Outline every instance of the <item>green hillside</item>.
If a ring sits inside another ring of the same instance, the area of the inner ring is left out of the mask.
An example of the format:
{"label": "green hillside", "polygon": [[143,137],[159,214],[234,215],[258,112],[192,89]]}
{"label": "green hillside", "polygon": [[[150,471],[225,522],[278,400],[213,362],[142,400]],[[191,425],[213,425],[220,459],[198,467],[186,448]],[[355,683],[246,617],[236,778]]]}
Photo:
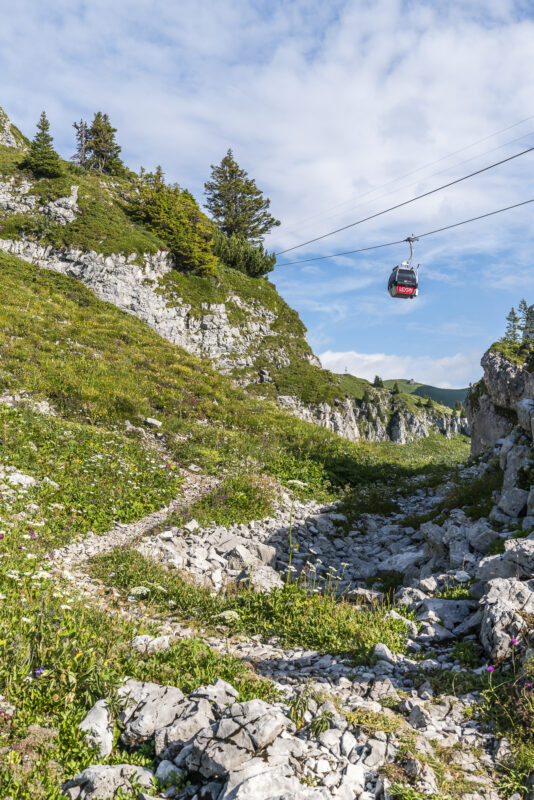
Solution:
{"label": "green hillside", "polygon": [[384,386],[391,389],[397,382],[402,393],[412,394],[421,397],[429,397],[436,402],[454,409],[456,402],[464,403],[466,397],[468,392],[468,388],[456,389],[446,389],[418,383],[411,383],[409,380],[403,379],[384,380]]}
{"label": "green hillside", "polygon": [[[60,783],[96,763],[156,765],[152,745],[134,751],[121,745],[116,729],[111,755],[104,757],[85,743],[78,726],[94,703],[105,696],[114,705],[119,684],[126,677],[180,687],[185,693],[219,678],[233,683],[241,700],[279,697],[277,686],[228,649],[230,629],[222,624],[221,613],[238,615],[240,636],[264,642],[275,634],[293,646],[341,656],[356,664],[372,664],[377,642],[398,653],[406,650],[407,622],[390,615],[390,599],[364,607],[339,597],[334,589],[317,594],[290,580],[272,592],[255,592],[233,580],[216,593],[195,582],[186,569],[169,571],[147,560],[135,548],[140,538],[192,517],[202,525],[245,523],[272,515],[283,496],[293,511],[290,496],[325,502],[340,500],[348,531],[365,511],[387,513],[398,510],[399,493],[411,493],[415,477],[419,487],[437,485],[469,456],[467,438],[432,435],[408,445],[354,443],[285,413],[271,400],[277,390],[296,394],[315,402],[345,392],[363,399],[367,383],[351,376],[338,377],[311,365],[302,323],[266,279],[254,279],[220,264],[213,280],[190,273],[172,271],[160,289],[171,303],[180,296],[200,315],[202,302],[225,302],[236,326],[246,311],[229,294],[277,313],[269,345],[290,353],[289,363],[272,364],[261,349],[256,364],[268,364],[274,381],[266,387],[237,386],[234,375],[222,375],[211,364],[169,343],[138,318],[100,299],[80,282],[0,252],[0,751],[0,797],[12,800],[61,800]],[[125,255],[155,252],[162,244],[158,237],[132,222],[123,203],[129,178],[108,180],[65,167],[68,177],[36,182],[31,188],[44,202],[68,194],[71,182],[79,184],[81,213],[74,222],[61,227],[38,213],[4,214],[0,219],[0,235]],[[100,535],[141,519],[146,527],[129,544],[99,555],[88,566],[95,591],[84,594],[83,564],[71,570],[49,559],[51,551],[91,534]],[[160,634],[162,622],[185,622],[192,635],[174,640],[167,651],[141,653],[131,645],[136,634]],[[0,152],[2,170],[15,177],[19,152]],[[133,604],[128,593],[143,584],[154,588],[154,598]],[[207,646],[206,636],[226,634],[226,651],[219,653]],[[144,518],[158,510],[158,526]]]}
{"label": "green hillside", "polygon": [[127,418],[133,425],[143,425],[147,416],[160,418],[163,432],[174,456],[181,462],[193,461],[216,474],[221,466],[238,468],[247,460],[279,480],[299,479],[310,483],[310,491],[332,493],[346,484],[365,480],[373,462],[404,461],[394,445],[372,446],[365,442],[353,444],[315,426],[300,421],[279,410],[274,404],[258,401],[201,360],[162,339],[140,320],[101,301],[78,281],[0,253],[0,268],[2,273],[0,314],[1,392],[27,390],[33,397],[49,399],[64,418],[94,425],[122,426]]}

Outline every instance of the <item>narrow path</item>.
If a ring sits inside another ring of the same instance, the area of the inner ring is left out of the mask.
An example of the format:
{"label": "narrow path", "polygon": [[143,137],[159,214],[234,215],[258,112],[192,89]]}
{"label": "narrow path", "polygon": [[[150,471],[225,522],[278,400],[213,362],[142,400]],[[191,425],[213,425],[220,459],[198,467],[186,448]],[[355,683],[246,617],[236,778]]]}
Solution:
{"label": "narrow path", "polygon": [[[267,641],[258,636],[229,636],[223,624],[220,634],[190,627],[183,623],[169,620],[165,614],[150,616],[144,614],[143,622],[155,624],[160,635],[170,639],[199,638],[218,653],[234,655],[249,663],[257,673],[284,687],[298,686],[310,680],[320,683],[332,693],[345,696],[356,674],[349,658],[322,653],[302,647],[282,648],[275,637]],[[75,586],[78,591],[108,613],[130,620],[133,614],[131,605],[119,602],[120,594],[87,575],[83,564],[91,558],[116,548],[134,545],[149,557],[159,560],[157,530],[177,508],[188,507],[213,483],[213,479],[187,473],[184,494],[165,507],[133,523],[117,526],[104,535],[91,534],[51,553],[48,567]],[[321,554],[333,564],[336,557],[340,562],[353,547],[362,556],[362,535],[373,546],[368,555],[375,554],[377,529],[384,529],[391,519],[378,515],[365,515],[363,530],[357,532],[357,540],[347,539],[347,549],[340,551],[338,534],[329,520],[339,517],[335,506],[320,506],[313,501],[308,504],[300,504],[295,514],[294,539],[300,542],[300,552],[295,553],[295,562],[301,569],[305,551],[319,540],[322,546]],[[277,549],[276,571],[282,574],[287,566],[288,523],[289,511],[282,506],[275,517],[246,526],[231,526],[226,535],[245,534],[251,540],[269,542]],[[207,546],[211,531],[200,530],[185,537],[181,531],[177,536],[186,549],[194,550],[199,545]],[[435,499],[425,497],[422,492],[406,500],[410,510],[424,511]],[[191,571],[198,580],[210,580],[210,571]],[[381,545],[387,553],[387,535]],[[315,527],[320,520],[323,524],[318,532]],[[393,539],[399,540],[393,528]],[[248,544],[246,538],[241,538],[241,543]]]}

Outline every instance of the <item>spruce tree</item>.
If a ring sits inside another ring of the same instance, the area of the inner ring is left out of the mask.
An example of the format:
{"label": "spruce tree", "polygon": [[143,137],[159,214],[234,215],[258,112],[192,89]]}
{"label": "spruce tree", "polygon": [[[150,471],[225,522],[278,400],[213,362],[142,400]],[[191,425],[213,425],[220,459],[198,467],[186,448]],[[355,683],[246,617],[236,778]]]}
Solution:
{"label": "spruce tree", "polygon": [[121,148],[115,141],[116,129],[112,127],[108,115],[101,112],[96,112],[88,132],[88,138],[86,147],[87,167],[94,170],[111,175],[116,175],[124,172],[124,165],[119,156]]}
{"label": "spruce tree", "polygon": [[399,395],[400,393],[400,389],[397,381],[396,380],[392,389],[392,394],[395,395]]}
{"label": "spruce tree", "polygon": [[239,167],[233,156],[232,150],[229,149],[219,165],[211,165],[211,179],[205,183],[206,206],[220,230],[228,236],[238,236],[254,244],[261,243],[265,235],[274,227],[280,225],[280,221],[275,219],[269,212],[270,200],[265,198],[253,179],[248,178],[247,172]]}
{"label": "spruce tree", "polygon": [[517,343],[519,340],[519,325],[520,319],[513,306],[506,318],[507,324],[504,336],[504,340],[509,343]]}
{"label": "spruce tree", "polygon": [[75,163],[82,167],[86,167],[87,157],[87,153],[89,137],[89,128],[86,122],[82,118],[79,123],[75,122],[74,121],[73,126],[76,132],[76,152],[72,159]]}
{"label": "spruce tree", "polygon": [[373,382],[373,386],[376,388],[383,388],[384,385],[381,377],[377,375],[376,374]]}
{"label": "spruce tree", "polygon": [[38,122],[36,134],[30,144],[28,155],[21,164],[21,168],[30,170],[37,177],[55,178],[61,176],[63,171],[61,161],[58,155],[52,146],[53,138],[49,133],[50,127],[45,111],[43,111]]}

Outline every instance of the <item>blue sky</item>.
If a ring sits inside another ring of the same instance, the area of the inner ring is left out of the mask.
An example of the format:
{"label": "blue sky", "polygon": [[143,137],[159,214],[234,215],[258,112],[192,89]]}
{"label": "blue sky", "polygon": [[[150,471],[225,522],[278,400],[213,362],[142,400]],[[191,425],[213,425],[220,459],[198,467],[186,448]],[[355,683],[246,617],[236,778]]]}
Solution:
{"label": "blue sky", "polygon": [[[162,164],[169,178],[190,189],[201,202],[210,164],[219,162],[228,147],[271,200],[273,212],[283,223],[265,242],[271,250],[285,249],[534,145],[534,118],[514,125],[534,114],[534,4],[512,0],[431,2],[390,0],[305,1],[201,0],[172,3],[125,0],[56,0],[53,6],[32,0],[5,0],[0,28],[0,102],[16,124],[31,136],[41,109],[47,109],[58,150],[67,158],[73,152],[72,121],[106,110],[117,129],[125,160],[134,169]],[[461,386],[480,377],[479,359],[488,344],[503,333],[505,315],[523,296],[534,303],[534,204],[420,242],[416,257],[422,264],[420,297],[415,301],[393,301],[385,292],[390,268],[407,254],[404,246],[304,265],[281,266],[286,259],[307,258],[402,238],[534,197],[534,154],[530,155],[369,223],[282,256],[272,277],[284,297],[298,310],[309,330],[310,342],[327,367],[369,377],[411,377],[438,385]]]}

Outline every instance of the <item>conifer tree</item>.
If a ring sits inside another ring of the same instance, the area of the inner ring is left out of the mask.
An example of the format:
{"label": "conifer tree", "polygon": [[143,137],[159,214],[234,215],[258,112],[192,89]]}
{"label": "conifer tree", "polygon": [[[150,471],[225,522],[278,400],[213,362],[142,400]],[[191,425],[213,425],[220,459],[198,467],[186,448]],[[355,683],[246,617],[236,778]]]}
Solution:
{"label": "conifer tree", "polygon": [[270,200],[265,198],[253,179],[248,178],[247,172],[239,167],[233,156],[232,150],[229,149],[219,165],[211,165],[211,179],[205,183],[206,206],[220,230],[228,236],[236,235],[254,244],[261,243],[265,235],[274,227],[280,225],[280,221],[275,219],[269,212]]}
{"label": "conifer tree", "polygon": [[520,302],[518,308],[519,316],[520,320],[519,325],[519,330],[523,341],[528,343],[532,346],[534,346],[534,314],[529,309],[528,303],[524,297]]}
{"label": "conifer tree", "polygon": [[373,386],[376,388],[383,388],[384,385],[381,377],[377,375],[376,374],[373,382]]}
{"label": "conifer tree", "polygon": [[517,343],[519,340],[519,325],[520,319],[513,306],[506,318],[507,324],[504,336],[504,340],[509,343]]}
{"label": "conifer tree", "polygon": [[86,122],[82,118],[79,123],[75,122],[74,121],[73,126],[76,132],[76,152],[72,159],[75,163],[82,167],[86,167],[87,157],[87,153],[89,138],[89,128]]}
{"label": "conifer tree", "polygon": [[396,380],[392,389],[392,394],[395,395],[399,395],[400,393],[400,389],[397,381]]}
{"label": "conifer tree", "polygon": [[43,177],[50,178],[59,177],[63,171],[61,161],[58,155],[52,146],[53,138],[50,133],[50,125],[45,112],[43,111],[38,122],[36,134],[30,144],[28,155],[21,164],[21,168],[31,170],[36,177]]}
{"label": "conifer tree", "polygon": [[121,174],[124,170],[124,165],[119,156],[121,148],[115,141],[116,129],[112,127],[108,115],[101,112],[96,112],[88,132],[88,138],[86,147],[87,167],[94,170],[111,175]]}
{"label": "conifer tree", "polygon": [[465,416],[465,410],[463,405],[461,401],[460,402],[459,400],[455,402],[454,409],[454,415],[460,417]]}
{"label": "conifer tree", "polygon": [[130,213],[135,220],[144,225],[166,243],[174,259],[177,268],[186,271],[192,271],[207,275],[214,275],[217,259],[212,250],[213,241],[211,224],[199,207],[190,192],[183,190],[176,184],[166,185],[162,169],[158,166],[154,173],[146,173],[142,171],[138,186],[139,191],[130,201]]}

